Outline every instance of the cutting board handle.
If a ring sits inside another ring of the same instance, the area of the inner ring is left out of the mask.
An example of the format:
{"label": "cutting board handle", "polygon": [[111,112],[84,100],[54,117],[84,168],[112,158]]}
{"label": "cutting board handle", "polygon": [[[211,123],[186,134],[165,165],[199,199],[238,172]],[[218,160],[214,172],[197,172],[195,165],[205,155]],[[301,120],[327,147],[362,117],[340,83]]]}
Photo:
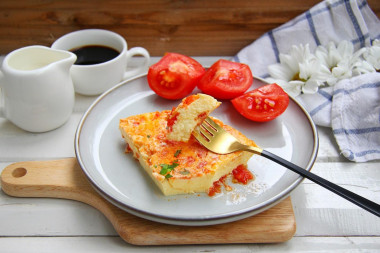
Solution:
{"label": "cutting board handle", "polygon": [[68,158],[59,160],[18,162],[5,167],[1,175],[1,187],[6,194],[16,197],[42,197],[70,199],[86,203],[96,208],[107,217],[121,237],[128,243],[141,245],[200,244],[233,243],[266,243],[281,242],[291,239],[295,232],[295,220],[290,198],[286,199],[274,207],[260,214],[235,222],[211,226],[195,227],[187,227],[164,224],[143,219],[132,215],[113,205],[98,194],[90,184],[75,158]]}
{"label": "cutting board handle", "polygon": [[9,195],[17,197],[41,197],[60,198],[77,200],[91,205],[93,204],[91,198],[99,196],[94,196],[92,187],[88,182],[80,168],[75,158],[68,158],[68,159],[44,161],[39,161],[17,162],[6,167],[1,174],[2,190]]}

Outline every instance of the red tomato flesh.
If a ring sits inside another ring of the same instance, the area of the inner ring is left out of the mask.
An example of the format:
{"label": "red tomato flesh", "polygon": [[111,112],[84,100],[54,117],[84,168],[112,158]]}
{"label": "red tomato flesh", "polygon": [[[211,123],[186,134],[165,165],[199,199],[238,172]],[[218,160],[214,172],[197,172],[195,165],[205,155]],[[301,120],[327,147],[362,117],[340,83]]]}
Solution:
{"label": "red tomato flesh", "polygon": [[244,94],[252,84],[253,80],[252,73],[248,65],[244,64],[221,59],[214,63],[206,72],[199,82],[198,87],[203,93],[207,94],[219,99],[231,99]]}
{"label": "red tomato flesh", "polygon": [[147,76],[148,83],[150,87],[155,93],[164,98],[174,100],[183,98],[190,94],[197,85],[199,81],[205,72],[205,70],[202,65],[195,60],[187,56],[176,53],[166,53],[161,59],[160,61],[150,67]]}
{"label": "red tomato flesh", "polygon": [[233,105],[240,114],[249,119],[254,121],[263,122],[269,121],[274,119],[280,115],[285,111],[288,106],[289,102],[289,98],[287,94],[281,87],[274,83],[272,84],[265,85],[257,89],[248,92],[243,95],[236,98],[231,101]]}
{"label": "red tomato flesh", "polygon": [[242,184],[247,184],[250,180],[254,179],[254,178],[253,174],[249,171],[245,165],[240,165],[232,171],[232,173],[234,181],[235,181]]}

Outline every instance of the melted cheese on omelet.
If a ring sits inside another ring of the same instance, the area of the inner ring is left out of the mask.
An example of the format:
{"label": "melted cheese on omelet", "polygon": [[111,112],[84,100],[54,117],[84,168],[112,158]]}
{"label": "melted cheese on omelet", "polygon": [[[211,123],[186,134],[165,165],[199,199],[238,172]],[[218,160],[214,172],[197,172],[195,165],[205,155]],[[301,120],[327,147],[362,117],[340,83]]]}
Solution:
{"label": "melted cheese on omelet", "polygon": [[[225,155],[219,155],[209,151],[196,141],[192,135],[188,142],[184,142],[168,140],[167,135],[168,134],[167,121],[169,115],[171,111],[167,111],[147,113],[128,117],[120,120],[119,128],[129,148],[127,150],[132,152],[134,156],[139,162],[152,179],[165,195],[184,194],[198,192],[207,192],[214,182],[223,176],[229,173],[238,166],[246,163],[253,154],[245,151],[236,152]],[[255,145],[254,142],[248,139],[239,132],[231,127],[224,125],[220,120],[213,119],[220,125],[242,142],[251,145]]]}

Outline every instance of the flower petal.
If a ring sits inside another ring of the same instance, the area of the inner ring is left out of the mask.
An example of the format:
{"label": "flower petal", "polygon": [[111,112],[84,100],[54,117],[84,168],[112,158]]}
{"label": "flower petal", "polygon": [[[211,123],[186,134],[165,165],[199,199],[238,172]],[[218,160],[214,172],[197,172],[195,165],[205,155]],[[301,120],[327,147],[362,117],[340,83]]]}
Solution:
{"label": "flower petal", "polygon": [[295,97],[301,94],[301,88],[304,83],[301,81],[294,81],[286,82],[282,80],[277,80],[276,84],[277,83],[280,86],[291,96]]}
{"label": "flower petal", "polygon": [[340,54],[342,57],[343,58],[349,57],[353,55],[354,51],[354,47],[352,43],[348,41],[344,40],[338,44],[337,49]]}
{"label": "flower petal", "polygon": [[280,59],[280,63],[288,69],[291,74],[292,72],[292,77],[297,73],[299,72],[298,66],[298,62],[297,59],[296,59],[290,55],[282,54],[281,53],[279,57]]}
{"label": "flower petal", "polygon": [[268,72],[273,78],[287,81],[291,80],[294,74],[285,66],[281,64],[274,64],[268,66]]}
{"label": "flower petal", "polygon": [[313,94],[317,92],[320,85],[321,81],[314,79],[309,79],[302,88],[302,92],[305,94]]}

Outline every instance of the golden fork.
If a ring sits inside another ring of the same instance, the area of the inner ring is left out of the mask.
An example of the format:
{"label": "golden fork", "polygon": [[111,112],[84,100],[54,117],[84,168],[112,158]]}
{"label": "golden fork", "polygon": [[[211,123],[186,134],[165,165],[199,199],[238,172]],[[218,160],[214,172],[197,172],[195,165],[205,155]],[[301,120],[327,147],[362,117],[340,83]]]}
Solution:
{"label": "golden fork", "polygon": [[337,185],[310,172],[276,155],[259,147],[255,147],[242,144],[237,139],[222,128],[209,117],[193,131],[193,135],[198,141],[200,143],[209,150],[215,153],[222,154],[226,154],[238,151],[248,151],[267,158],[318,184],[327,189],[348,200],[362,208],[380,217],[380,205],[360,196]]}

